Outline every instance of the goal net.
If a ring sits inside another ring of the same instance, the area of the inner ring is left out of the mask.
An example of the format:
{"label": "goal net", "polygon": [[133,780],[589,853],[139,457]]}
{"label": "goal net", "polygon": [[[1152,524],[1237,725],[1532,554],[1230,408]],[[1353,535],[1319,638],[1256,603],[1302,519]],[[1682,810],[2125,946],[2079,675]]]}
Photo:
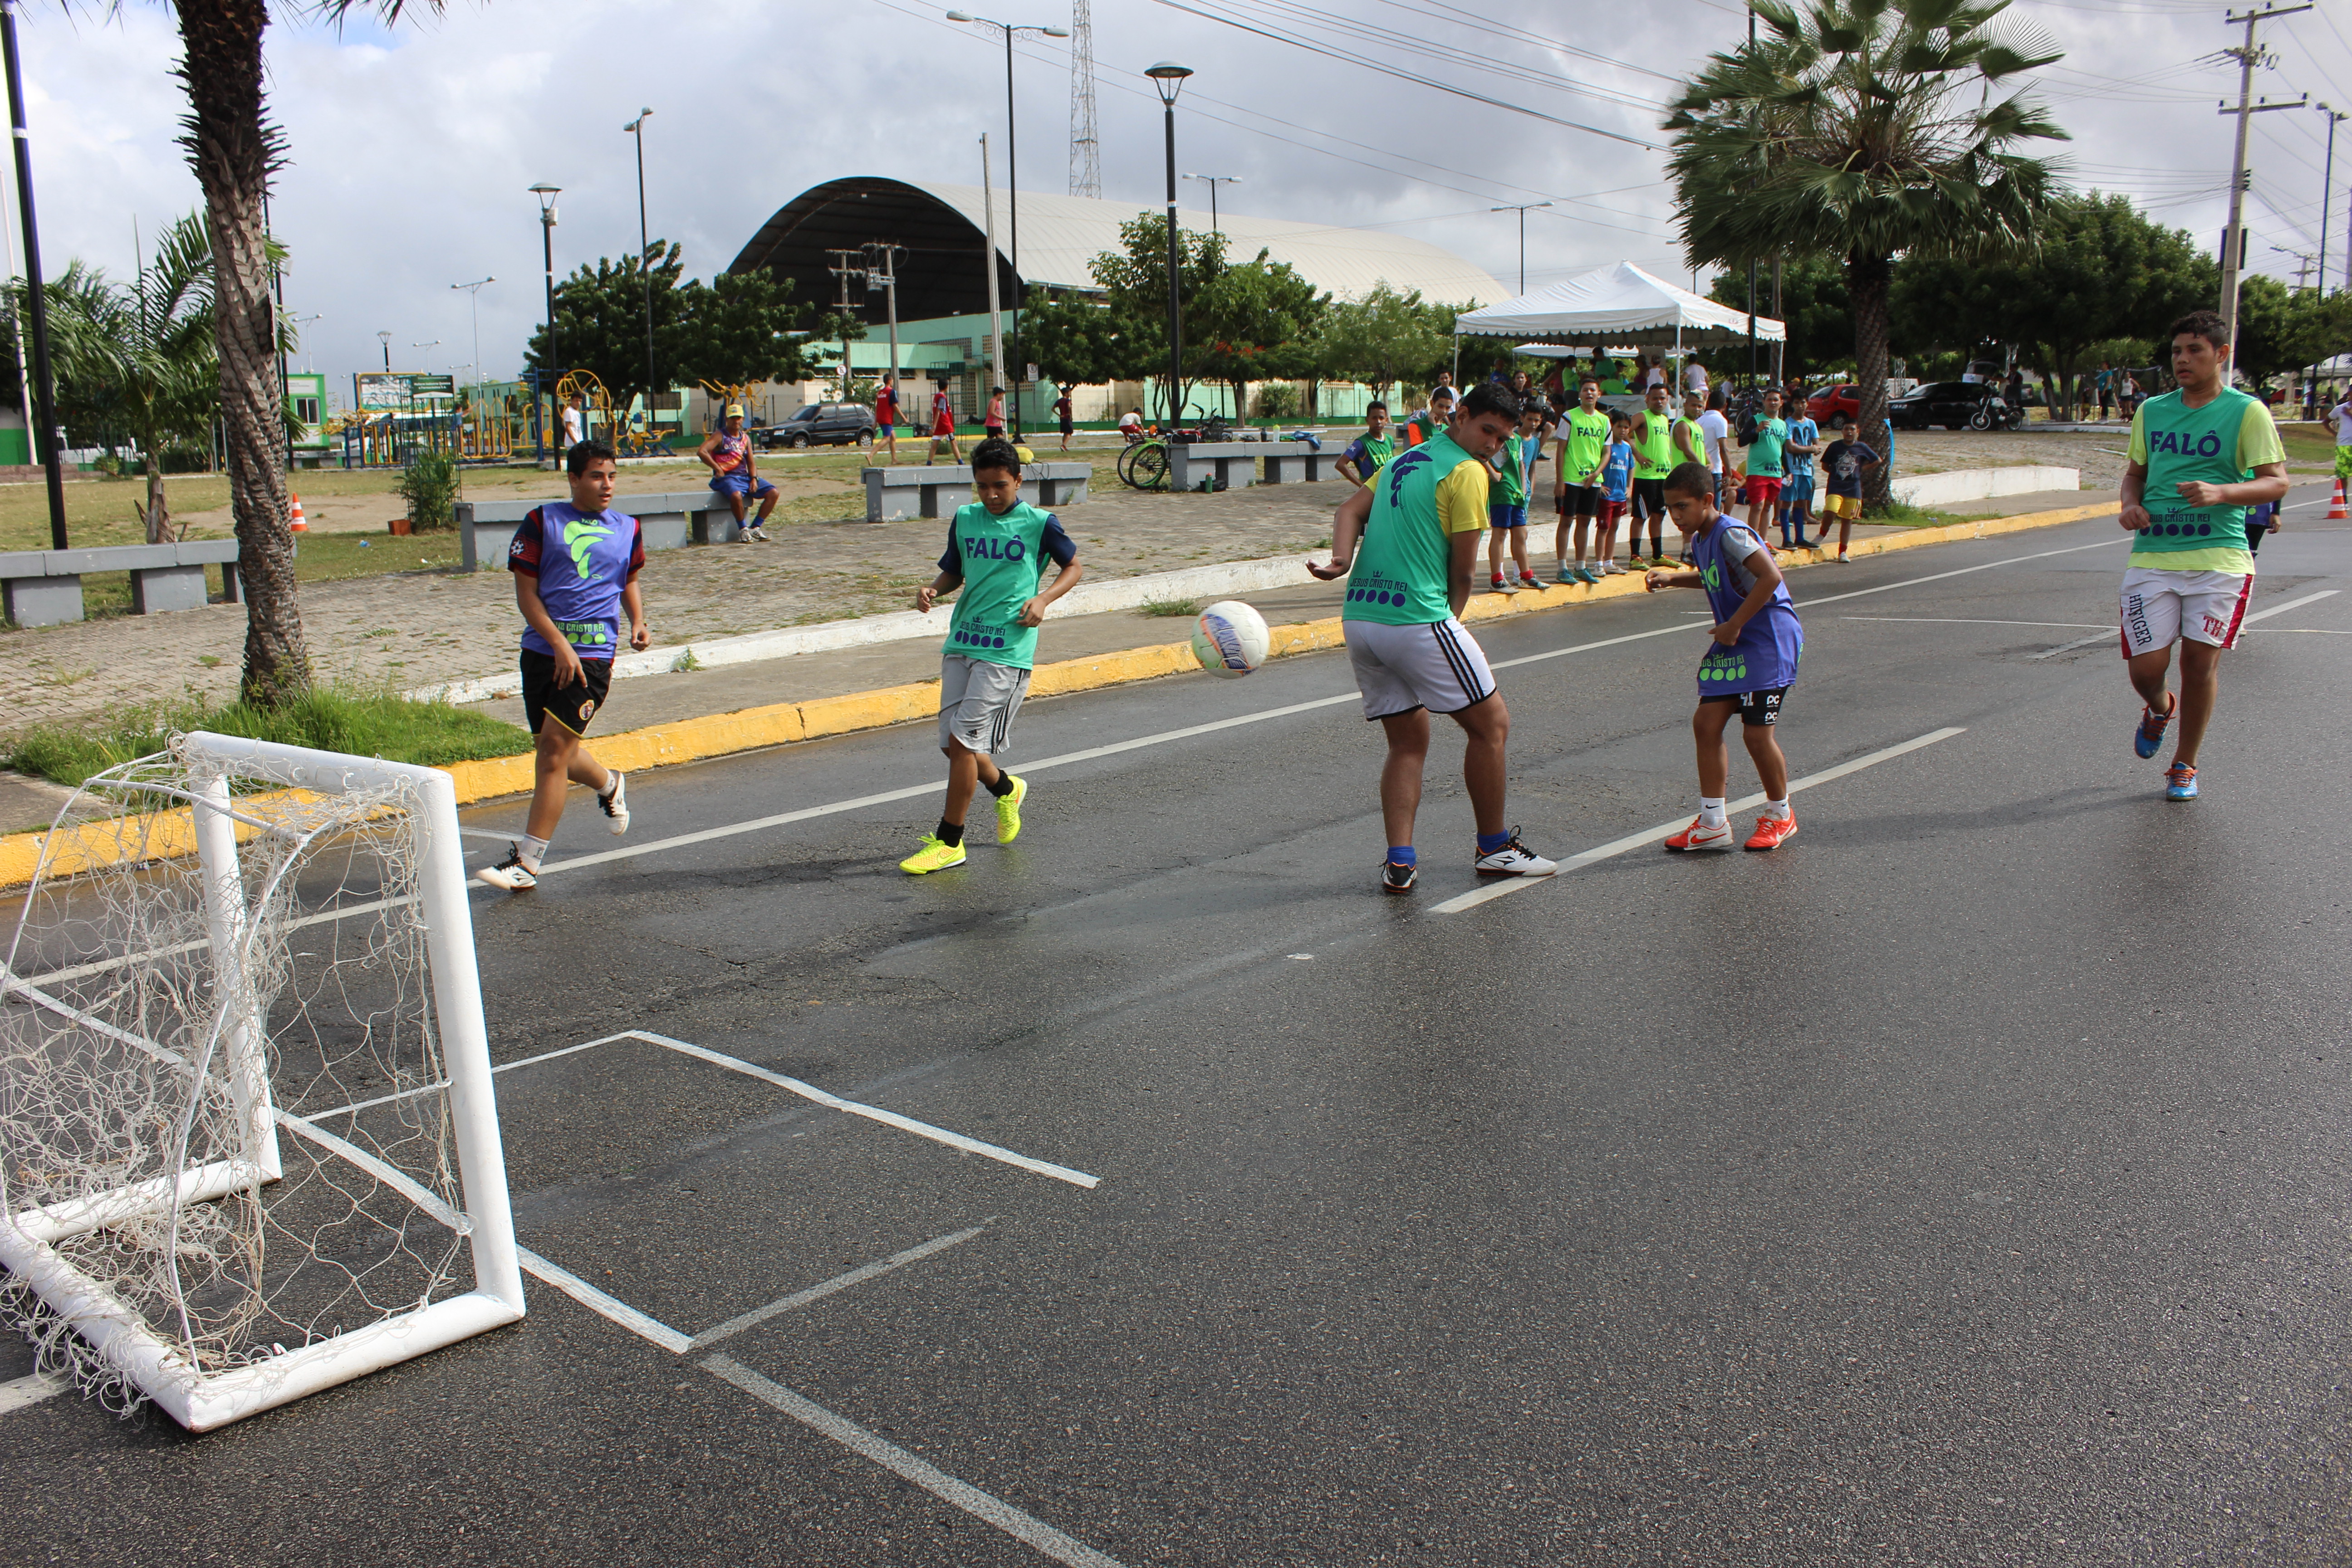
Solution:
{"label": "goal net", "polygon": [[89,780],[57,819],[36,879],[16,900],[0,982],[0,1310],[36,1341],[42,1363],[122,1409],[149,1398],[191,1430],[205,1430],[520,1318],[523,1310],[450,777],[436,770],[199,732]]}

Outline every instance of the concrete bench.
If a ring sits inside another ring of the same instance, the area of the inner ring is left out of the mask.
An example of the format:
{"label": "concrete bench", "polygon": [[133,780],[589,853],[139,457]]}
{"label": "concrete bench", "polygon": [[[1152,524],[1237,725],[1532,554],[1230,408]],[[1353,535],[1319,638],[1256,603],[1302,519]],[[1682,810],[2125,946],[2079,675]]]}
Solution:
{"label": "concrete bench", "polygon": [[[613,509],[637,519],[647,551],[732,542],[740,531],[727,499],[707,489],[697,491],[616,495]],[[514,531],[531,510],[569,498],[549,498],[457,503],[455,516],[460,537],[462,569],[502,568]],[[750,506],[746,516],[757,516],[757,502]]]}
{"label": "concrete bench", "polygon": [[1266,456],[1263,482],[1269,485],[1302,482],[1317,482],[1339,478],[1335,465],[1345,454],[1344,445],[1328,445],[1319,449],[1304,441],[1268,443],[1261,448]]}
{"label": "concrete bench", "polygon": [[1185,443],[1171,441],[1169,447],[1171,489],[1181,491],[1196,490],[1205,478],[1213,477],[1218,489],[1239,489],[1257,484],[1256,458],[1294,444],[1251,442]]}
{"label": "concrete bench", "polygon": [[[862,472],[866,492],[866,521],[877,522],[945,516],[971,500],[973,471],[969,466],[869,467]],[[1081,462],[1032,462],[1024,466],[1020,499],[1040,508],[1054,509],[1085,502],[1092,465]]]}
{"label": "concrete bench", "polygon": [[226,598],[233,603],[242,597],[237,579],[238,541],[231,539],[41,552],[0,552],[0,607],[19,626],[47,626],[82,620],[85,616],[81,577],[89,573],[122,571],[130,573],[133,613],[153,614],[203,607],[208,601],[205,565],[221,567]]}

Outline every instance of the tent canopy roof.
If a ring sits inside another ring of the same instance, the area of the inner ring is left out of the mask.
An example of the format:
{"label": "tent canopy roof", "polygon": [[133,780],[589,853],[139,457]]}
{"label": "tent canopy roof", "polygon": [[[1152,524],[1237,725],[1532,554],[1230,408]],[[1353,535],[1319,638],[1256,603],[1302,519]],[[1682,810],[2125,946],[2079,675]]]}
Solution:
{"label": "tent canopy roof", "polygon": [[[1749,329],[1747,314],[1671,284],[1626,261],[1579,274],[1524,296],[1457,316],[1454,329],[1458,335],[1508,338],[1520,342],[1559,345],[1716,346],[1746,342]],[[1755,337],[1760,342],[1784,341],[1783,322],[1760,316],[1755,319]]]}

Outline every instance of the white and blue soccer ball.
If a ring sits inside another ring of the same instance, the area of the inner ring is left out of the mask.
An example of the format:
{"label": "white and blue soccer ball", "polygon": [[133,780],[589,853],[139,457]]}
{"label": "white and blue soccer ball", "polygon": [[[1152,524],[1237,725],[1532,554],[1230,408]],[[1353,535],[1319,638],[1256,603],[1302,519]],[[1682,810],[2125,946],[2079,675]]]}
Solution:
{"label": "white and blue soccer ball", "polygon": [[1241,601],[1220,601],[1201,610],[1192,639],[1192,651],[1204,670],[1222,678],[1237,678],[1254,671],[1269,658],[1270,634],[1265,619],[1254,607]]}

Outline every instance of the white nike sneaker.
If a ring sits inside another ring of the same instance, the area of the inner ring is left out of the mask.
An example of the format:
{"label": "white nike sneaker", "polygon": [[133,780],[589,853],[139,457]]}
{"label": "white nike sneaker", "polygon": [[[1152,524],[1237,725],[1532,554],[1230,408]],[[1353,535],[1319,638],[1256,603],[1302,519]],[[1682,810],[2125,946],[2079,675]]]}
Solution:
{"label": "white nike sneaker", "polygon": [[631,815],[625,800],[625,775],[618,770],[611,770],[612,790],[609,796],[598,795],[599,807],[609,821],[611,833],[615,836],[625,835],[630,826]]}
{"label": "white nike sneaker", "polygon": [[1474,865],[1475,871],[1481,876],[1541,877],[1555,874],[1559,868],[1556,862],[1535,854],[1519,840],[1517,828],[1514,827],[1508,840],[1496,850],[1476,856]]}
{"label": "white nike sneaker", "polygon": [[508,858],[497,865],[481,868],[476,874],[476,879],[486,885],[509,891],[520,891],[535,888],[538,879],[532,870],[521,864],[520,845],[510,845]]}

